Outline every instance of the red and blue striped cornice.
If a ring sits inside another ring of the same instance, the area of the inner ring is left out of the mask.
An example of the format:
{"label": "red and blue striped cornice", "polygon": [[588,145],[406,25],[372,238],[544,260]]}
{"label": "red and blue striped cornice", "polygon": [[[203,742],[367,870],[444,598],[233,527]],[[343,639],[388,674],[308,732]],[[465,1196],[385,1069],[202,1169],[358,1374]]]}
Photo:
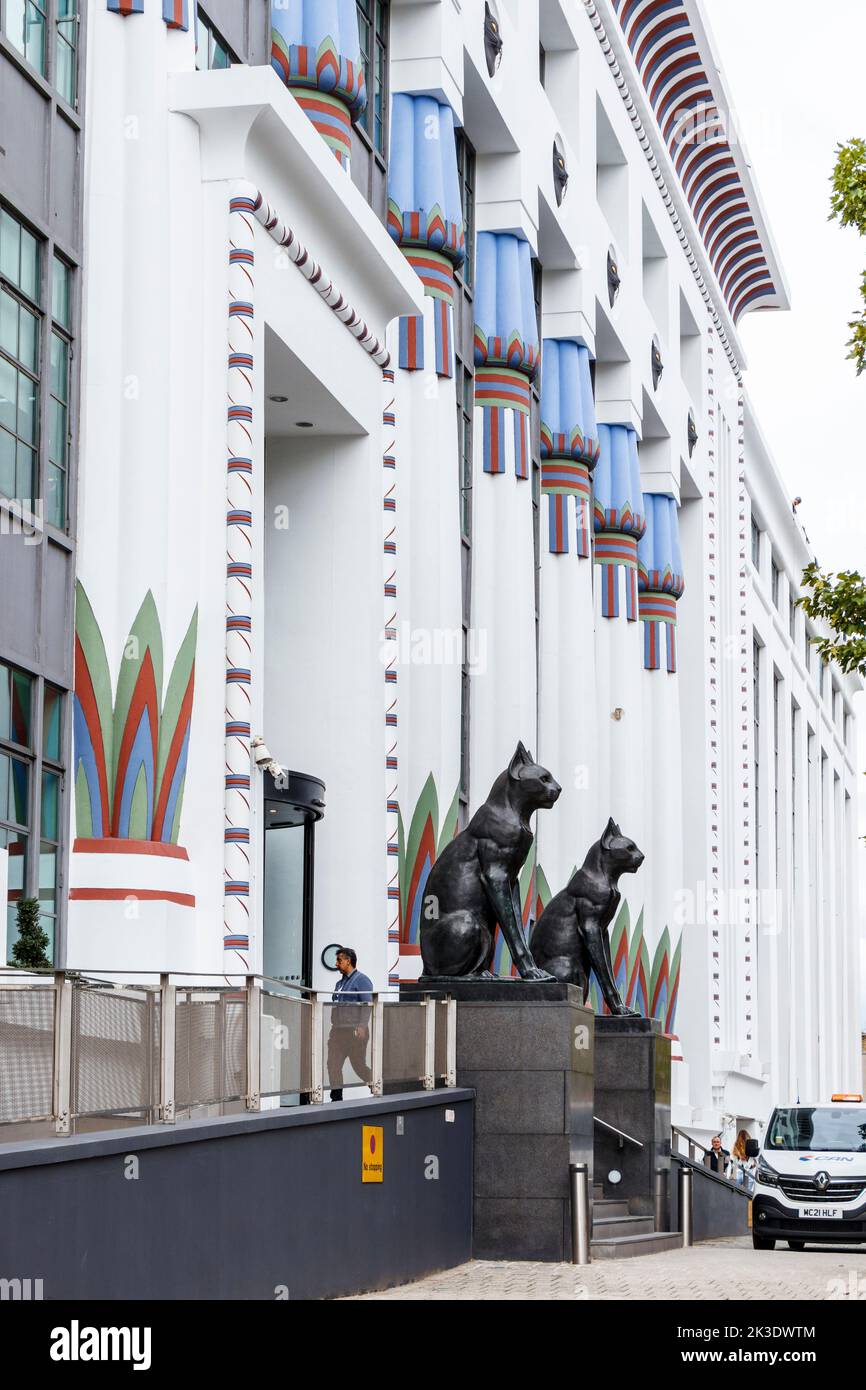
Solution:
{"label": "red and blue striped cornice", "polygon": [[613,7],[730,312],[735,324],[746,311],[774,298],[778,291],[766,250],[728,140],[729,113],[720,110],[699,46],[685,0],[610,0]]}

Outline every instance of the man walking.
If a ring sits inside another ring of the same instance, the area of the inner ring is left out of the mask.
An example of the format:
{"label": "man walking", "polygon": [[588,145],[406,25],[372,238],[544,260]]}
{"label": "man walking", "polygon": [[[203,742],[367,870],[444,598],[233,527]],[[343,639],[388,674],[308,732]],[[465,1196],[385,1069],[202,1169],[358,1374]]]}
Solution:
{"label": "man walking", "polygon": [[370,1084],[371,1073],[366,1056],[369,1037],[369,1007],[372,1000],[373,982],[357,968],[357,954],[351,947],[341,947],[336,956],[336,964],[341,976],[333,995],[333,999],[327,1061],[332,1101],[343,1101],[343,1072],[345,1061],[349,1060],[354,1071],[364,1084]]}

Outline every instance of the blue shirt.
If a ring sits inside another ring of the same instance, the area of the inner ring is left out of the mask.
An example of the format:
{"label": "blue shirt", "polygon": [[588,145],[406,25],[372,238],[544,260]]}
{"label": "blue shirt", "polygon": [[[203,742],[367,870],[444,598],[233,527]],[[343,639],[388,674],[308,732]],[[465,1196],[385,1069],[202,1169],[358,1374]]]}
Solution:
{"label": "blue shirt", "polygon": [[355,1027],[363,1025],[367,1018],[367,1008],[372,1002],[373,985],[369,977],[355,969],[350,975],[342,975],[335,988],[333,995],[332,1027]]}

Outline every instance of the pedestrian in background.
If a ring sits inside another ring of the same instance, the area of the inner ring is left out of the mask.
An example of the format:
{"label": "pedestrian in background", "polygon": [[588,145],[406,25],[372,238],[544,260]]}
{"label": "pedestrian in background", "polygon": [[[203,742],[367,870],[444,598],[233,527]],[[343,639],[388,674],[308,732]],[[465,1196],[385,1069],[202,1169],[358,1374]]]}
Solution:
{"label": "pedestrian in background", "polygon": [[332,996],[331,1030],[329,1035],[327,1061],[331,1101],[343,1101],[343,1073],[345,1063],[348,1059],[355,1073],[365,1085],[370,1083],[371,1071],[367,1061],[367,1049],[369,1038],[369,1011],[372,1000],[372,980],[357,969],[357,954],[351,947],[340,947],[336,955],[336,964],[341,976]]}

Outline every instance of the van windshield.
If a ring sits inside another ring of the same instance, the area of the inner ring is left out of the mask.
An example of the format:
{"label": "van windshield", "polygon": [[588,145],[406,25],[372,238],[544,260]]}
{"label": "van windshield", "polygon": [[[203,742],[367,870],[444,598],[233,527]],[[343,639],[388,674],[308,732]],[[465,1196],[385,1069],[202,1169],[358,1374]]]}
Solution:
{"label": "van windshield", "polygon": [[764,1147],[769,1150],[866,1152],[866,1107],[846,1106],[835,1108],[792,1107],[777,1109],[772,1115]]}

